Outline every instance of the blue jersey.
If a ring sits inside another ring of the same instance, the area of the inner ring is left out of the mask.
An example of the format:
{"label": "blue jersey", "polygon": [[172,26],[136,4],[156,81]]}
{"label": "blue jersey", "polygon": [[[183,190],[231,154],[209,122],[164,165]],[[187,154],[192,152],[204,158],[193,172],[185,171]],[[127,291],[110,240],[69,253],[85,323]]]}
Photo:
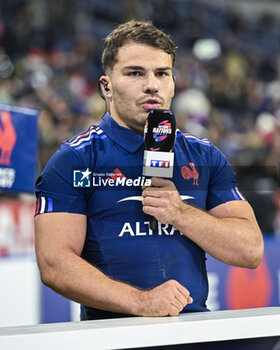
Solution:
{"label": "blue jersey", "polygon": [[[111,277],[140,288],[152,288],[170,279],[175,279],[189,290],[194,302],[186,307],[183,312],[207,310],[206,303],[208,292],[208,286],[204,252],[201,248],[171,225],[158,223],[158,227],[154,230],[149,229],[149,218],[142,210],[141,186],[147,184],[147,179],[142,176],[143,155],[145,147],[143,137],[135,132],[117,124],[107,113],[98,126],[92,126],[86,131],[63,143],[60,148],[51,158],[36,183],[36,192],[37,198],[36,214],[51,212],[67,212],[87,215],[87,232],[82,257]],[[178,131],[176,136],[173,181],[181,197],[186,202],[207,211],[227,201],[244,199],[239,192],[233,171],[224,155],[207,139],[199,139],[189,134]],[[85,306],[84,310],[94,313],[94,309]],[[95,310],[97,317],[100,312]]]}

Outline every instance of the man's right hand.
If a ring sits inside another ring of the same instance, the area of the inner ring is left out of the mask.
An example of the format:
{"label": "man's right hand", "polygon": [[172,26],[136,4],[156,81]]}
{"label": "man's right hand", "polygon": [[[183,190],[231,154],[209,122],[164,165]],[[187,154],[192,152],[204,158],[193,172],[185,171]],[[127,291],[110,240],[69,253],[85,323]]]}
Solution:
{"label": "man's right hand", "polygon": [[170,280],[150,290],[144,291],[140,291],[139,298],[141,304],[139,312],[140,316],[177,316],[183,309],[187,304],[191,304],[193,300],[188,290],[175,280]]}

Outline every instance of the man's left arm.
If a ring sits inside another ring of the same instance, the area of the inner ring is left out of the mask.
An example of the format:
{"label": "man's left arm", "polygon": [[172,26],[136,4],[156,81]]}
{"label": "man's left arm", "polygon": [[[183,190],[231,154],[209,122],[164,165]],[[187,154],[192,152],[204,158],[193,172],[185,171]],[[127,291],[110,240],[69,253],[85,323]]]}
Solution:
{"label": "man's left arm", "polygon": [[262,258],[264,248],[262,234],[257,223],[254,213],[250,205],[247,201],[239,200],[228,201],[215,207],[208,212],[190,205],[182,201],[176,188],[172,181],[160,178],[152,178],[152,182],[151,187],[144,188],[143,193],[143,211],[147,214],[154,216],[160,222],[166,224],[171,224],[183,234],[215,258],[223,262],[231,265],[249,268],[256,268],[259,264]]}

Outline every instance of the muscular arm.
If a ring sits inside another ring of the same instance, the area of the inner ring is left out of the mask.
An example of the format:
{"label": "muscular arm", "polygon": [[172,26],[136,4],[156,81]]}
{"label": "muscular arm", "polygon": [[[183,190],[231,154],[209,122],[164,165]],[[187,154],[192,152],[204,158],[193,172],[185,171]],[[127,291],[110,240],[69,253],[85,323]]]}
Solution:
{"label": "muscular arm", "polygon": [[144,291],[121,282],[111,279],[95,267],[88,263],[80,257],[85,240],[86,230],[86,216],[78,214],[62,213],[46,213],[36,216],[35,221],[35,243],[37,259],[41,275],[42,281],[52,289],[70,299],[88,306],[104,310],[123,313],[146,316],[154,316],[177,315],[187,303],[192,303],[188,290],[175,281],[169,281],[149,291]]}
{"label": "muscular arm", "polygon": [[263,239],[252,209],[248,202],[244,201],[232,201],[219,205],[208,212],[204,211],[182,202],[178,193],[173,183],[169,180],[157,178],[152,178],[152,187],[144,189],[143,194],[143,211],[148,214],[154,216],[159,222],[171,224],[179,230],[179,231],[193,241],[209,254],[221,261],[228,264],[243,267],[252,268],[256,268],[262,259],[263,253]]}

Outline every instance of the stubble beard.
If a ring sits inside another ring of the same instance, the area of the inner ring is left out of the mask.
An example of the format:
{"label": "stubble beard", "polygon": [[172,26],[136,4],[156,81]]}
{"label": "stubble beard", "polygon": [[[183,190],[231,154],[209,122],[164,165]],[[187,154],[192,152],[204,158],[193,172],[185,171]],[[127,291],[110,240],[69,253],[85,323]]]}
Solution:
{"label": "stubble beard", "polygon": [[[147,110],[141,109],[141,103],[143,99],[143,97],[140,99],[136,100],[135,106],[134,104],[131,109],[131,113],[129,110],[129,106],[123,103],[124,98],[123,100],[119,95],[116,100],[115,107],[115,109],[121,121],[127,125],[125,126],[136,132],[143,135],[144,133],[144,129],[146,120],[151,110]],[[162,103],[162,107],[160,108],[166,109],[166,102],[162,99],[161,98]]]}
{"label": "stubble beard", "polygon": [[131,113],[130,117],[130,119],[128,115],[128,123],[130,124],[130,128],[136,132],[140,134],[144,134],[144,128],[146,120],[148,116],[148,112],[146,115],[143,113],[135,113],[135,111],[133,116]]}
{"label": "stubble beard", "polygon": [[137,103],[134,107],[129,110],[129,106],[125,105],[122,101],[121,104],[116,103],[115,105],[115,109],[118,115],[120,120],[129,128],[140,134],[144,134],[144,129],[145,123],[149,113],[149,111],[147,111],[147,112],[143,110],[141,112],[141,105]]}

